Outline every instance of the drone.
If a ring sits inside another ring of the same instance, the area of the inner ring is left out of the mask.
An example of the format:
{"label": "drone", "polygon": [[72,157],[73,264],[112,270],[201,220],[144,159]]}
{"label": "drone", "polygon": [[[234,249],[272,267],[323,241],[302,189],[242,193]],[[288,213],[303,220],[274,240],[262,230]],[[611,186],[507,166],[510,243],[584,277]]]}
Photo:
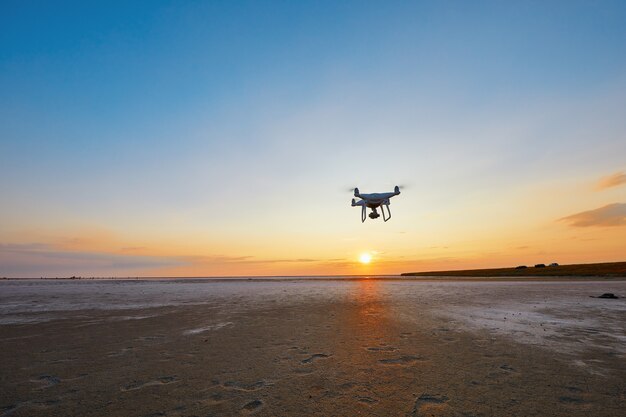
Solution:
{"label": "drone", "polygon": [[[357,202],[353,197],[351,206],[362,206],[361,215],[361,219],[364,223],[366,219],[366,209],[369,208],[373,211],[369,215],[370,219],[375,219],[381,216],[376,209],[380,207],[382,212],[384,223],[391,219],[391,212],[389,207],[391,198],[400,194],[400,190],[399,186],[395,186],[394,191],[385,193],[377,193],[361,194],[358,188],[354,188],[354,197],[362,199]],[[387,213],[385,213],[385,205],[387,209]]]}

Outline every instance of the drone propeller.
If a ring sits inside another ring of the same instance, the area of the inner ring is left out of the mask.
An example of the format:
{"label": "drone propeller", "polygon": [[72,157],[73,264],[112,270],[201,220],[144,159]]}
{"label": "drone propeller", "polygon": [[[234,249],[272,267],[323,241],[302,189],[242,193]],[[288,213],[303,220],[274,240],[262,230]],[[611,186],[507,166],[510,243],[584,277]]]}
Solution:
{"label": "drone propeller", "polygon": [[[387,185],[383,188],[388,189],[395,189],[395,185],[396,186],[402,191],[407,189],[412,188],[412,184],[408,183],[405,183],[401,184]],[[355,190],[357,194],[359,193],[359,189],[355,187],[352,187],[348,188],[341,188],[346,192],[355,193]]]}

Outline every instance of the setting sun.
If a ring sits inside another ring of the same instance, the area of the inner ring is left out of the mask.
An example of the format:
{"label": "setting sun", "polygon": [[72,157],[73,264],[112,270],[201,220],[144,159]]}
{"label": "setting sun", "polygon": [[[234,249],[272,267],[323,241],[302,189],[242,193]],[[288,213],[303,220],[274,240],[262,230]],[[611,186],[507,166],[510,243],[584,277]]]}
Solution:
{"label": "setting sun", "polygon": [[367,253],[362,253],[359,257],[359,261],[364,264],[368,264],[370,263],[372,258],[371,254]]}

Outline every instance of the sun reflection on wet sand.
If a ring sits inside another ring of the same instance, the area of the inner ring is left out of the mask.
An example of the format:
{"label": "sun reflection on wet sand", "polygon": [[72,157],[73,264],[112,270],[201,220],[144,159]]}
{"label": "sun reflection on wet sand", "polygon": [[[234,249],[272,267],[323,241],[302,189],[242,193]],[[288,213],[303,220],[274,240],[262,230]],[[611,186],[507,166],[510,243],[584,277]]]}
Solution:
{"label": "sun reflection on wet sand", "polygon": [[383,300],[381,283],[376,280],[371,280],[365,279],[357,281],[357,287],[355,291],[355,301],[358,306],[354,324],[360,336],[359,339],[366,345],[365,348],[374,346],[388,342],[389,335],[384,332],[389,326],[386,325],[388,321],[387,315],[388,311]]}
{"label": "sun reflection on wet sand", "polygon": [[356,403],[368,407],[374,406],[386,408],[384,404],[398,398],[397,382],[404,381],[407,375],[398,375],[399,368],[392,361],[399,359],[397,343],[398,331],[396,323],[390,315],[389,300],[382,281],[366,279],[354,280],[343,308],[337,309],[338,315],[335,330],[335,335],[332,339],[333,349],[338,366],[336,375],[337,379],[345,382],[338,387],[350,386],[349,395]]}

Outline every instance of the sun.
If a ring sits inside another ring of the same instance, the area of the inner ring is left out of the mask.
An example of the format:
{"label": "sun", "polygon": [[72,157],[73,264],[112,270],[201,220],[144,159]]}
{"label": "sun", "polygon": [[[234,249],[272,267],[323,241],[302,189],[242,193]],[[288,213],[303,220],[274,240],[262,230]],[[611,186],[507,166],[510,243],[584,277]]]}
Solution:
{"label": "sun", "polygon": [[370,254],[366,252],[359,255],[359,261],[363,264],[368,264],[371,262],[372,258],[371,254]]}

